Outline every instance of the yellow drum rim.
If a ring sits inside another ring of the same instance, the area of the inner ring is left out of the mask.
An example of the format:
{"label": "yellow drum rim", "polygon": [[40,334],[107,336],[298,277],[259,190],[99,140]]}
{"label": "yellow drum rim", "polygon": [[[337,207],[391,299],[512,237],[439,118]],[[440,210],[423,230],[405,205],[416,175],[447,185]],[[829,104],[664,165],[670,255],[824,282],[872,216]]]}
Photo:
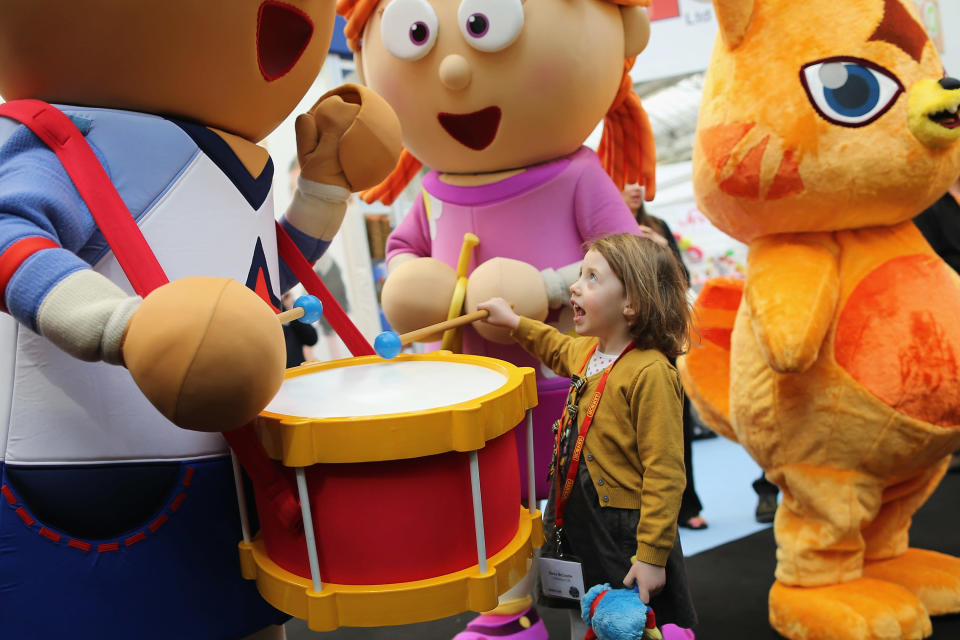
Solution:
{"label": "yellow drum rim", "polygon": [[541,514],[521,509],[518,529],[513,539],[499,552],[488,559],[488,571],[481,575],[478,565],[443,576],[410,582],[380,585],[342,585],[324,582],[321,592],[314,592],[311,580],[289,572],[275,564],[266,553],[262,540],[256,539],[250,543],[239,542],[241,565],[244,578],[254,580],[262,597],[276,608],[292,616],[306,620],[309,628],[315,631],[332,631],[341,626],[370,627],[418,623],[447,617],[469,610],[481,612],[495,608],[499,596],[515,584],[528,572],[534,551],[543,541]]}
{"label": "yellow drum rim", "polygon": [[[263,411],[255,421],[255,429],[268,455],[289,467],[303,467],[318,463],[357,463],[415,458],[449,452],[466,452],[483,448],[487,442],[514,428],[537,403],[535,371],[529,367],[519,367],[501,360],[480,356],[456,354],[441,351],[428,354],[401,354],[391,361],[436,361],[475,365],[495,370],[506,377],[504,384],[493,392],[459,403],[420,411],[357,417],[308,418]],[[285,380],[327,369],[381,363],[382,359],[375,355],[306,365],[287,370]]]}

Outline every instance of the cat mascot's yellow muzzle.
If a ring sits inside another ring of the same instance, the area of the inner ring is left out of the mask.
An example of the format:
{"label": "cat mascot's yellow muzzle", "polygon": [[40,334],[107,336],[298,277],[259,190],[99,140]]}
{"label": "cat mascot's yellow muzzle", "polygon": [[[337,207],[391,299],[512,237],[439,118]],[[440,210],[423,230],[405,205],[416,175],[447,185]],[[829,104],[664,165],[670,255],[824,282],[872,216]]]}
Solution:
{"label": "cat mascot's yellow muzzle", "polygon": [[923,144],[931,148],[947,148],[960,138],[960,118],[957,111],[960,106],[960,81],[947,77],[938,80],[926,79],[917,82],[908,92],[908,126],[913,135]]}

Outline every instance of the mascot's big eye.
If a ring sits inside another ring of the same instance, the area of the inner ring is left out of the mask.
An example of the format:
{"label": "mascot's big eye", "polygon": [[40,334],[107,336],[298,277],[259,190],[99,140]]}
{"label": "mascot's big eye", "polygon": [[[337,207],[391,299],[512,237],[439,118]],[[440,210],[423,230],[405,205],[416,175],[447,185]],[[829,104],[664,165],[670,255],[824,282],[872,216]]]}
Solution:
{"label": "mascot's big eye", "polygon": [[381,25],[381,37],[387,50],[394,56],[401,59],[413,61],[423,57],[432,49],[437,37],[438,21],[432,6],[425,0],[393,0],[384,9]]}
{"label": "mascot's big eye", "polygon": [[801,80],[810,101],[822,117],[834,124],[849,127],[859,127],[871,123],[890,109],[904,90],[899,80],[891,73],[871,62],[855,58],[832,58],[807,64],[801,70]]}
{"label": "mascot's big eye", "polygon": [[492,52],[502,50],[514,42],[521,32],[524,21],[523,7],[521,0],[463,0],[458,9],[458,18],[461,31],[468,44],[481,51]]}

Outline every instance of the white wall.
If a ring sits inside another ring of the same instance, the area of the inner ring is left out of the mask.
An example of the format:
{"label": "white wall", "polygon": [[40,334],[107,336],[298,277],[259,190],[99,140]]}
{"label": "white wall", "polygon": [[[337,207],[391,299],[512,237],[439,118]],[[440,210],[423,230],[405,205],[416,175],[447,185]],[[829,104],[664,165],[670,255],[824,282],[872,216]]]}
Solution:
{"label": "white wall", "polygon": [[648,46],[637,58],[630,74],[635,83],[680,75],[704,70],[708,63],[717,31],[717,24],[711,0],[678,0],[679,16],[655,20],[651,23],[651,37]]}
{"label": "white wall", "polygon": [[960,0],[939,0],[939,11],[941,20],[943,44],[943,49],[941,56],[947,73],[960,79]]}

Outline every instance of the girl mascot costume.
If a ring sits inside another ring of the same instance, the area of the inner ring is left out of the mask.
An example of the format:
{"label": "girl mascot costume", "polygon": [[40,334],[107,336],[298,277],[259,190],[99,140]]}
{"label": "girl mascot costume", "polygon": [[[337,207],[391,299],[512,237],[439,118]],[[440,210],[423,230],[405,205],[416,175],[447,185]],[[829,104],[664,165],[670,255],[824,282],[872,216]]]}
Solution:
{"label": "girl mascot costume", "polygon": [[298,247],[311,261],[319,257],[340,225],[349,191],[377,184],[395,164],[400,147],[399,124],[387,105],[366,89],[348,86],[332,92],[296,122],[303,181],[278,230],[271,200],[273,165],[259,142],[287,116],[315,80],[329,45],[335,15],[332,0],[172,0],[158,4],[111,0],[28,2],[0,0],[0,95],[9,102],[0,108],[0,305],[16,322],[0,317],[0,636],[7,638],[243,638],[284,620],[241,576],[236,547],[240,534],[231,464],[221,432],[242,426],[265,406],[283,380],[284,340],[273,307],[295,276],[278,262],[278,244]]}
{"label": "girl mascot costume", "polygon": [[[517,0],[462,0],[458,2],[419,0],[340,0],[337,10],[348,19],[345,31],[365,83],[388,101],[402,122],[405,149],[391,177],[362,197],[391,204],[424,164],[430,169],[412,208],[386,243],[389,274],[382,293],[385,315],[398,333],[422,327],[459,313],[465,296],[457,290],[456,268],[466,233],[479,238],[470,258],[465,295],[466,310],[496,295],[512,301],[518,312],[572,330],[569,286],[578,276],[585,241],[617,232],[641,233],[619,193],[625,181],[644,184],[649,199],[654,197],[655,152],[649,122],[633,89],[628,71],[649,38],[648,0],[573,0],[559,4]],[[555,378],[499,328],[479,323],[462,331],[462,352],[502,359],[538,370],[538,406],[534,413],[538,490],[543,497],[552,442],[551,423],[560,416],[569,381]],[[528,596],[529,583],[526,579],[502,597],[498,609],[473,621],[459,637],[465,640],[489,637],[546,638],[546,632]],[[605,125],[598,156],[581,144],[603,118]]]}

